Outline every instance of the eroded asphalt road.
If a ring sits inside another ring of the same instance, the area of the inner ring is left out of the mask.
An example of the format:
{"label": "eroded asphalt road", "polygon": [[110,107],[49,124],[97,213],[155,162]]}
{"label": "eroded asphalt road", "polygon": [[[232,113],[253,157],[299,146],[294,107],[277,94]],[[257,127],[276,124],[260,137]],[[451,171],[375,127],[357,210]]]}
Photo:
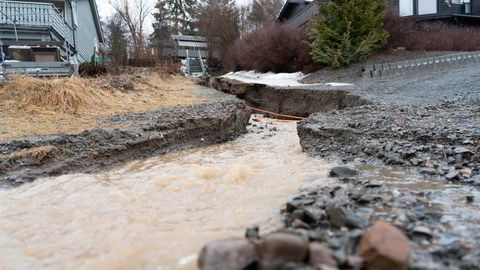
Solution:
{"label": "eroded asphalt road", "polygon": [[[312,188],[289,200],[282,212],[285,218],[285,227],[276,233],[258,234],[257,228],[247,229],[246,238],[215,243],[205,248],[200,258],[202,269],[218,269],[208,267],[217,262],[218,253],[239,255],[230,260],[222,260],[223,266],[247,266],[253,269],[480,269],[480,191],[480,85],[480,69],[474,65],[427,76],[363,84],[342,89],[369,100],[375,104],[312,115],[297,125],[302,149],[314,156],[337,160],[344,164],[332,170],[332,176],[338,178],[338,185]],[[320,91],[326,88],[322,86],[309,86]]]}

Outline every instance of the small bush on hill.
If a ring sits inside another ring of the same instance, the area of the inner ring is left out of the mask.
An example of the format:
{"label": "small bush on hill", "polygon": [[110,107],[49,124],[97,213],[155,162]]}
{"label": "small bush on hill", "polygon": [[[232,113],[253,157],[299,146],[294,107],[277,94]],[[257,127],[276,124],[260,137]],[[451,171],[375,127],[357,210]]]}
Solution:
{"label": "small bush on hill", "polygon": [[385,9],[385,0],[331,0],[326,3],[320,5],[320,14],[313,22],[310,32],[310,36],[312,40],[312,57],[315,62],[329,65],[337,68],[358,61],[371,54],[376,50],[383,48],[387,41],[388,34],[383,28]]}
{"label": "small bush on hill", "polygon": [[86,62],[79,65],[79,72],[80,76],[85,77],[96,77],[102,75],[104,75],[108,73],[108,69],[106,65],[102,63],[90,62]]}
{"label": "small bush on hill", "polygon": [[311,71],[314,65],[309,54],[310,50],[307,40],[308,38],[306,34],[303,30],[286,25],[280,25],[276,24],[265,27],[251,33],[246,34],[243,38],[238,39],[228,51],[224,67],[228,70],[255,70],[261,72],[284,72]]}
{"label": "small bush on hill", "polygon": [[467,51],[480,50],[480,27],[469,26],[456,24],[450,24],[442,21],[430,22],[417,22],[410,18],[399,17],[393,8],[387,11],[385,18],[385,29],[389,32],[390,36],[387,45],[388,48],[394,48],[403,47],[409,50],[432,51]]}

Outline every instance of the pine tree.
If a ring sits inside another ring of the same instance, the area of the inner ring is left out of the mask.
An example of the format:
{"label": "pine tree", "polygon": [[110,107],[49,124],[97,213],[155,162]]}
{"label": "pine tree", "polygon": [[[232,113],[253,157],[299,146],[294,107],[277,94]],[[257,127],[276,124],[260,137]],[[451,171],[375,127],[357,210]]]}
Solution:
{"label": "pine tree", "polygon": [[320,14],[313,22],[310,33],[312,52],[311,54],[314,62],[325,64],[338,68],[360,60],[386,45],[388,34],[383,27],[385,7],[385,0],[330,0],[326,3],[319,3],[320,7]]}
{"label": "pine tree", "polygon": [[127,40],[125,27],[121,19],[117,16],[113,16],[107,20],[105,29],[106,31],[106,43],[112,62],[118,65],[125,65],[128,57],[127,48],[128,42]]}
{"label": "pine tree", "polygon": [[153,23],[153,27],[164,25],[168,25],[172,33],[179,34],[190,34],[193,30],[193,22],[194,12],[197,1],[195,0],[158,0],[155,6],[156,12],[152,15],[154,15],[155,22]]}
{"label": "pine tree", "polygon": [[154,21],[152,24],[153,28],[153,32],[150,36],[150,42],[156,51],[156,55],[160,58],[164,58],[164,50],[166,46],[170,45],[170,36],[172,33],[172,27],[167,19],[168,13],[167,15],[167,10],[163,7],[159,7],[160,2],[158,2],[156,6],[157,12],[153,13]]}

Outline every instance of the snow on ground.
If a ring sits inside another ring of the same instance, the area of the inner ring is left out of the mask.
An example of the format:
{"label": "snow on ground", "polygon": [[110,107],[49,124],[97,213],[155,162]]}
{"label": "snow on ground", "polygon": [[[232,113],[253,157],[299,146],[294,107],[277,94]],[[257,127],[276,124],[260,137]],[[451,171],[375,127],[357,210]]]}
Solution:
{"label": "snow on ground", "polygon": [[332,83],[327,83],[324,85],[328,86],[332,86],[336,87],[341,86],[351,86],[355,85],[350,83],[346,83],[330,82]]}
{"label": "snow on ground", "polygon": [[240,71],[238,72],[231,72],[222,76],[227,78],[236,80],[248,83],[253,83],[264,84],[274,86],[300,86],[304,84],[298,82],[306,76],[302,72],[293,73],[274,73],[270,72],[266,73],[260,73],[253,71]]}
{"label": "snow on ground", "polygon": [[[302,72],[292,73],[274,73],[270,72],[266,73],[261,73],[253,71],[239,71],[237,72],[231,72],[226,74],[221,77],[223,77],[240,81],[247,83],[251,83],[264,84],[272,86],[283,87],[301,86],[312,85],[310,84],[304,84],[299,81],[306,77]],[[324,85],[331,86],[350,86],[354,84],[332,82]]]}

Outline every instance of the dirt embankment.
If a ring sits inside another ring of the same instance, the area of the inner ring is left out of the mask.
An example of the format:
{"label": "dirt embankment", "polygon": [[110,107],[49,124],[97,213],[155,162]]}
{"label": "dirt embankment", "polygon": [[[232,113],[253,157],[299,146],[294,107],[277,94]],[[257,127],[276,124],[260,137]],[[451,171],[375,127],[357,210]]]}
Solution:
{"label": "dirt embankment", "polygon": [[109,75],[97,78],[38,79],[27,77],[16,77],[0,87],[0,184],[15,185],[30,181],[42,176],[51,176],[74,172],[93,172],[119,162],[146,157],[174,150],[217,143],[231,139],[245,131],[250,115],[243,101],[211,89],[198,86],[192,81],[184,77],[167,75],[147,70],[133,74]]}
{"label": "dirt embankment", "polygon": [[312,113],[317,112],[328,111],[370,104],[370,102],[356,95],[351,94],[349,91],[326,87],[319,89],[281,88],[268,86],[263,84],[254,84],[246,83],[221,77],[211,78],[210,84],[213,88],[226,93],[235,95],[241,99],[245,100],[250,105],[259,109],[270,111],[275,113],[306,117]]}
{"label": "dirt embankment", "polygon": [[75,172],[94,172],[117,163],[134,159],[138,159],[175,150],[201,146],[227,141],[245,132],[250,115],[242,101],[231,99],[230,100],[138,113],[131,113],[109,117],[108,122],[121,124],[121,128],[100,128],[89,129],[77,134],[69,134],[49,135],[29,137],[0,143],[0,184],[9,185],[16,185],[31,181],[40,176],[52,176]]}
{"label": "dirt embankment", "polygon": [[204,97],[192,80],[181,76],[172,76],[146,70],[137,72],[115,75],[108,75],[95,78],[81,78],[77,77],[52,79],[40,79],[23,76],[11,78],[7,83],[0,85],[0,141],[9,140],[21,137],[35,135],[44,135],[56,133],[76,133],[99,126],[115,127],[111,123],[103,121],[104,117],[138,111],[145,111],[184,105],[189,105],[207,102],[211,100]]}

